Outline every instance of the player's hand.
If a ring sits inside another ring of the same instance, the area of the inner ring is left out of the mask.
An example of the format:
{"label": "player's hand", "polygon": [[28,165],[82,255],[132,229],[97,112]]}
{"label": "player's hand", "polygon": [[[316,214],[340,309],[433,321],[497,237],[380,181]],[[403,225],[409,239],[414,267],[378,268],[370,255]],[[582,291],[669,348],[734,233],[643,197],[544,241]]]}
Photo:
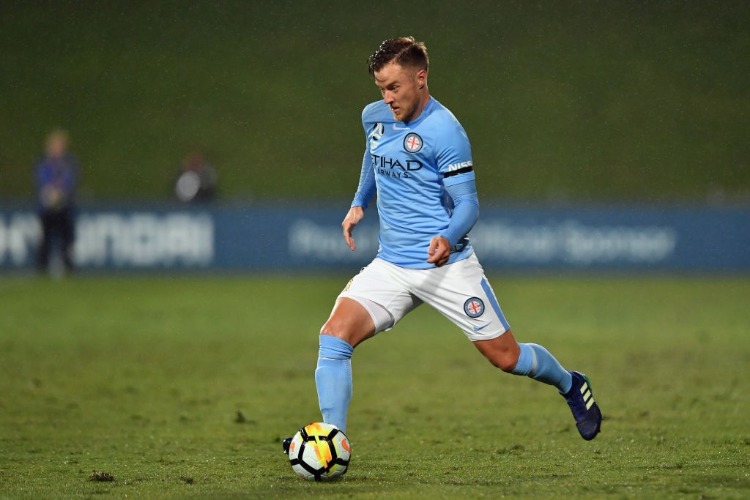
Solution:
{"label": "player's hand", "polygon": [[436,267],[440,267],[446,263],[450,256],[450,243],[448,239],[442,236],[436,236],[431,239],[428,251],[428,257],[427,262],[435,264]]}
{"label": "player's hand", "polygon": [[364,208],[357,206],[351,207],[342,223],[343,233],[344,240],[349,248],[353,251],[357,248],[352,234],[353,229],[364,216]]}

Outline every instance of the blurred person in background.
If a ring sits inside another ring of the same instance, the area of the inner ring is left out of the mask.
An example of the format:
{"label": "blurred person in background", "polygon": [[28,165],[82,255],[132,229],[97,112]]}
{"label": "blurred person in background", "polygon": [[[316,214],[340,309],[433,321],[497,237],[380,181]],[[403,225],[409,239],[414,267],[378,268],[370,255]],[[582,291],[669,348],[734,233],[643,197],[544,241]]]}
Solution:
{"label": "blurred person in background", "polygon": [[38,210],[42,230],[42,234],[37,259],[37,268],[40,273],[49,272],[51,252],[55,240],[59,241],[65,272],[73,272],[73,245],[75,237],[75,193],[78,182],[78,160],[68,151],[69,136],[66,131],[58,129],[50,133],[46,141],[45,152],[37,161],[35,166]]}
{"label": "blurred person in background", "polygon": [[216,196],[217,175],[215,170],[212,165],[208,162],[204,154],[199,151],[193,151],[184,157],[181,167],[176,176],[174,184],[174,194],[179,201],[187,203],[196,202],[204,202],[213,201]]}

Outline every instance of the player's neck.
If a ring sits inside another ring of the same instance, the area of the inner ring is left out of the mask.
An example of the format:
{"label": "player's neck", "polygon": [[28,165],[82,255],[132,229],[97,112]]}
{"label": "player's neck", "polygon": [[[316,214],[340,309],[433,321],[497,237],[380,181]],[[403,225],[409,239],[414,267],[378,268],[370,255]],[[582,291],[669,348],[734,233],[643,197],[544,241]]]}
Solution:
{"label": "player's neck", "polygon": [[417,110],[411,118],[406,123],[412,123],[418,120],[429,103],[431,98],[429,93],[430,92],[426,91],[421,97],[418,105]]}

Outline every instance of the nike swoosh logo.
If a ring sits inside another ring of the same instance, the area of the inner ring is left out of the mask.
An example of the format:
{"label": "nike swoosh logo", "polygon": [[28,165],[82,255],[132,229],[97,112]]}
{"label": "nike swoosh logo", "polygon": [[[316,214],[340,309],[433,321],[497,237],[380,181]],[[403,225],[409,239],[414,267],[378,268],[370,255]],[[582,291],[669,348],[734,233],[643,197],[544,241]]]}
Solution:
{"label": "nike swoosh logo", "polygon": [[473,326],[473,330],[476,332],[481,330],[488,326],[490,324],[488,323],[485,324],[480,326]]}

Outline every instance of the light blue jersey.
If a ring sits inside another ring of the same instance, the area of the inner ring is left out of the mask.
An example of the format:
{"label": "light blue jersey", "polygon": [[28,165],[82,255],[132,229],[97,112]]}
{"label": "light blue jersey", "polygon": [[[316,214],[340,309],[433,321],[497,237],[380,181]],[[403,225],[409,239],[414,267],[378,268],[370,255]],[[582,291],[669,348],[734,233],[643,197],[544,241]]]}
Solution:
{"label": "light blue jersey", "polygon": [[[417,119],[407,123],[397,121],[383,99],[368,105],[361,114],[366,137],[366,147],[360,184],[352,205],[366,207],[376,190],[380,227],[378,257],[398,266],[413,268],[430,268],[435,266],[426,262],[431,237],[446,234],[453,211],[453,201],[445,189],[458,184],[470,182],[474,186],[474,177],[470,144],[464,129],[452,113],[435,99],[431,98]],[[460,234],[452,243],[453,247],[448,264],[469,257],[473,251],[465,234]]]}

